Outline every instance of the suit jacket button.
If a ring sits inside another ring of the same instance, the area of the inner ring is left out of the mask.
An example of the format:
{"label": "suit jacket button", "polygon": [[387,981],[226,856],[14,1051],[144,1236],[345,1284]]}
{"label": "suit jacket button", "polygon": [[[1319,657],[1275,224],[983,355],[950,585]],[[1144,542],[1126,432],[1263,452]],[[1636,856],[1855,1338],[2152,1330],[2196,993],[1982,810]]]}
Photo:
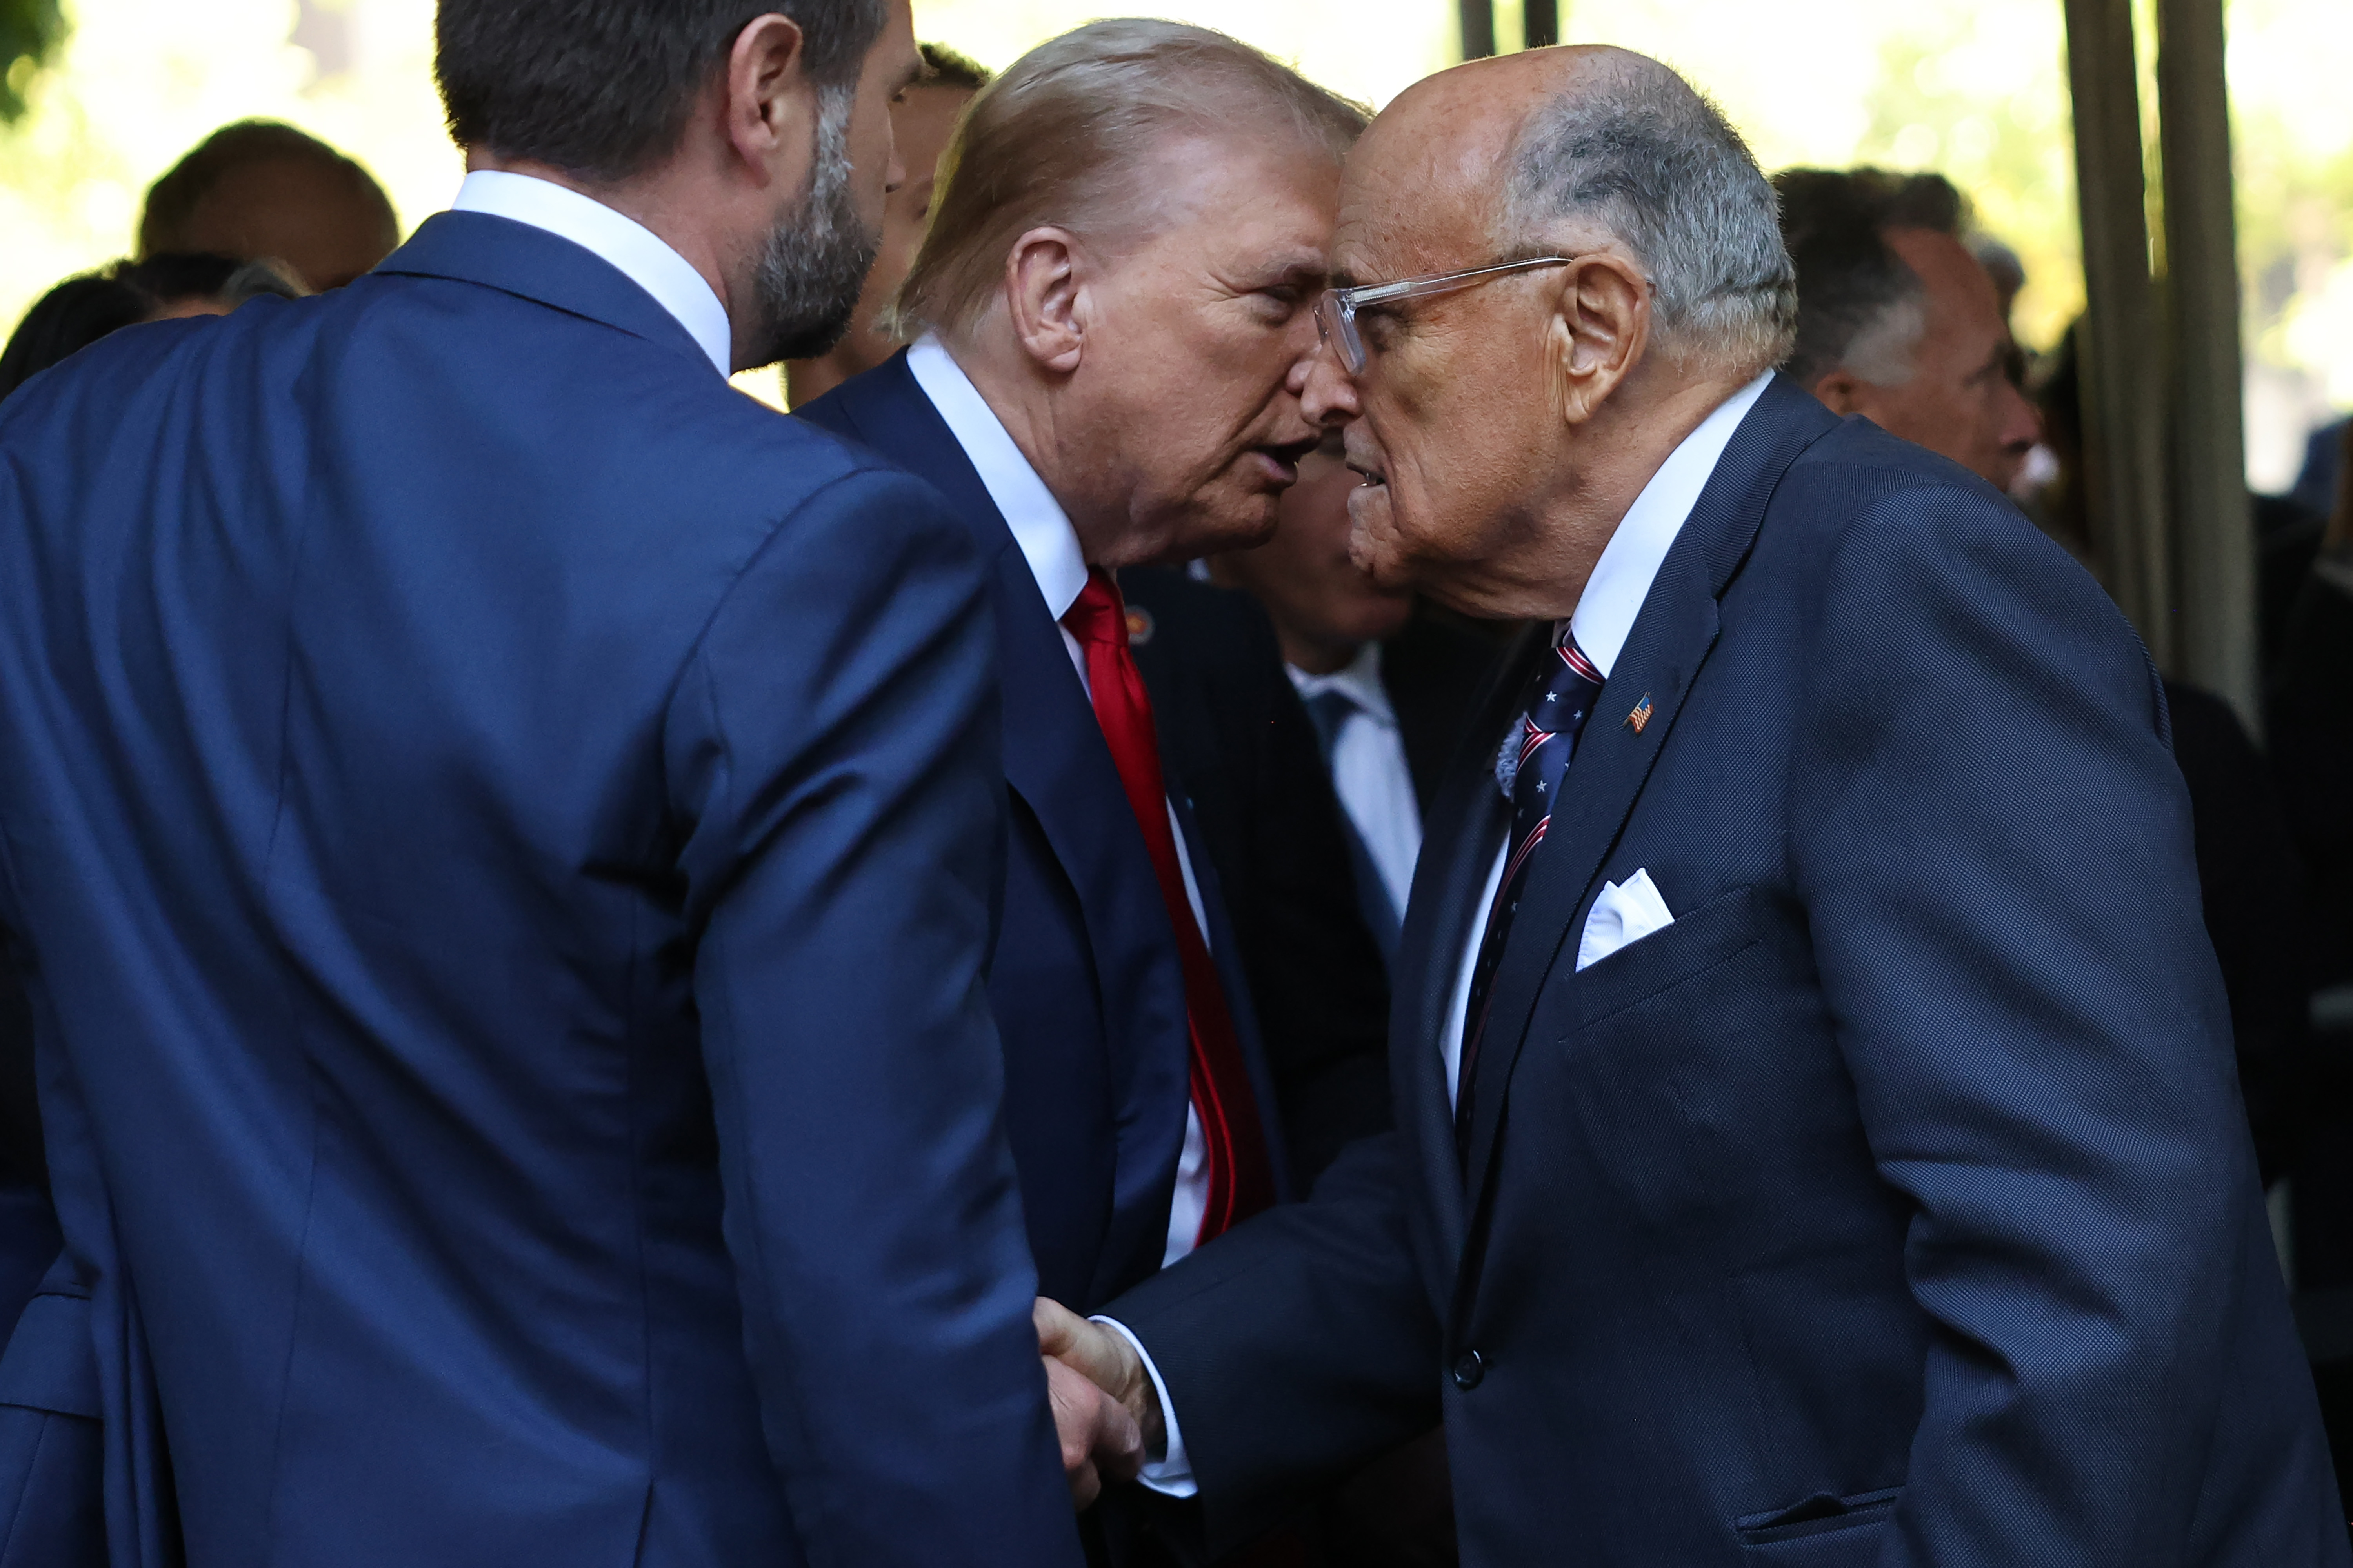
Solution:
{"label": "suit jacket button", "polygon": [[1459,1389],[1467,1392],[1477,1387],[1483,1379],[1485,1365],[1482,1356],[1475,1350],[1466,1352],[1456,1361],[1451,1373],[1453,1381]]}

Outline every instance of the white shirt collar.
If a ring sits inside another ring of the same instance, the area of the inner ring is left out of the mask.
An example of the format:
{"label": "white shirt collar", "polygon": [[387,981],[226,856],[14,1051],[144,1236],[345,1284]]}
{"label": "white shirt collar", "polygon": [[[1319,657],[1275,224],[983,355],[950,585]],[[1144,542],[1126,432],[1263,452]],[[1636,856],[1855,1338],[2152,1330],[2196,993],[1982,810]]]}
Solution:
{"label": "white shirt collar", "polygon": [[526,224],[575,243],[617,268],[648,293],[681,324],[724,378],[730,374],[733,339],[725,309],[705,278],[678,252],[650,230],[593,198],[550,182],[505,171],[477,170],[466,174],[451,210],[486,214]]}
{"label": "white shirt collar", "polygon": [[1088,570],[1078,536],[1062,508],[967,375],[936,337],[927,334],[910,348],[907,366],[977,473],[1027,561],[1050,614],[1060,622],[1086,585]]}
{"label": "white shirt collar", "polygon": [[1365,644],[1354,659],[1340,670],[1323,675],[1310,674],[1286,663],[1285,671],[1303,700],[1331,690],[1338,690],[1348,696],[1360,710],[1385,726],[1395,728],[1395,714],[1381,677],[1381,646],[1377,641]]}
{"label": "white shirt collar", "polygon": [[1769,384],[1773,373],[1767,370],[1719,405],[1671,454],[1637,497],[1596,563],[1569,623],[1577,645],[1606,678],[1610,673],[1664,559],[1713,474],[1736,428]]}

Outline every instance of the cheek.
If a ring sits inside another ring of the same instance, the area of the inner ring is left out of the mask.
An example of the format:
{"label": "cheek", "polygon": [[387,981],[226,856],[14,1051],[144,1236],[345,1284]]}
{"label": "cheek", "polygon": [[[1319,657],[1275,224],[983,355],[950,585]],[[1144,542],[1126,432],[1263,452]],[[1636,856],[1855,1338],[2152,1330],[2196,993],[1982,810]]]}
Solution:
{"label": "cheek", "polygon": [[1385,487],[1362,487],[1351,492],[1348,501],[1349,522],[1348,552],[1352,564],[1385,584],[1394,581],[1401,559],[1389,492]]}

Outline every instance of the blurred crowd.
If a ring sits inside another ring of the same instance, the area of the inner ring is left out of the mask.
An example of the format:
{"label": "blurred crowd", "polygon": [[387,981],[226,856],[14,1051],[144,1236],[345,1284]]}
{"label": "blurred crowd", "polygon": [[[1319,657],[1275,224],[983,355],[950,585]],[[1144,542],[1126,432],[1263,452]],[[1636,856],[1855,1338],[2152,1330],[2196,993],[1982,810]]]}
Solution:
{"label": "blurred crowd", "polygon": [[[2254,497],[2263,706],[2259,728],[2216,694],[2168,679],[2173,742],[2194,816],[2205,918],[2229,994],[2250,1136],[2271,1191],[2344,1471],[2353,1454],[2353,424],[2315,432],[2304,476],[2290,495]],[[2009,494],[2048,533],[2096,567],[2084,502],[2085,424],[2073,331],[2047,355],[2026,353],[2011,334],[2009,309],[2023,280],[2014,255],[1975,226],[1967,195],[1936,174],[1791,169],[1775,178],[1802,302],[1796,350],[1783,369],[1827,405],[1946,456]],[[1232,620],[1230,655],[1288,684],[1341,815],[1354,920],[1387,964],[1393,961],[1433,787],[1513,627],[1474,622],[1378,585],[1350,562],[1348,494],[1356,484],[1336,434],[1301,457],[1271,543],[1198,561],[1156,590],[1148,573],[1124,574],[1131,638],[1152,679],[1154,625],[1204,615],[1188,596],[1203,583],[1255,602],[1251,618]],[[330,146],[283,124],[225,126],[153,185],[126,258],[60,283],[28,311],[0,355],[0,398],[102,338],[149,322],[339,289],[380,263],[402,238],[390,202],[364,169]],[[1318,1012],[1331,1058],[1378,1065],[1386,995],[1378,967],[1366,965],[1359,996],[1332,998],[1335,940],[1301,929],[1310,900],[1283,901],[1283,784],[1231,802],[1234,865],[1221,866],[1260,1007]],[[825,356],[792,362],[784,374],[789,404],[799,408],[897,353],[902,339],[889,311],[932,216],[935,165],[987,72],[952,49],[925,46],[926,73],[894,110],[908,181],[890,197],[881,247],[850,332]],[[1271,1547],[1265,1561],[1414,1563],[1450,1561],[1439,1458],[1412,1452]],[[0,1318],[20,1306],[55,1251],[24,1004],[0,993]],[[1298,1092],[1330,1097],[1296,1119],[1292,1152],[1308,1178],[1345,1138],[1378,1125],[1386,1097],[1322,1076]]]}

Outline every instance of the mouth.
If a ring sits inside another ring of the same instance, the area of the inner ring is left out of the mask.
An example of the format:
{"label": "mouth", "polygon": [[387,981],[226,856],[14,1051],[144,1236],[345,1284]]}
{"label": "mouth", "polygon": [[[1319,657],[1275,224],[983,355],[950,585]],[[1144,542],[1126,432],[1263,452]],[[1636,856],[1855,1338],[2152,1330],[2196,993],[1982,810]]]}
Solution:
{"label": "mouth", "polygon": [[1252,449],[1266,464],[1269,477],[1277,488],[1287,488],[1296,482],[1299,477],[1299,464],[1307,456],[1318,448],[1321,440],[1312,438],[1300,442],[1260,447]]}
{"label": "mouth", "polygon": [[1350,470],[1357,474],[1363,481],[1361,488],[1385,488],[1388,482],[1388,477],[1385,469],[1376,467],[1368,460],[1364,461],[1351,460],[1346,465]]}

